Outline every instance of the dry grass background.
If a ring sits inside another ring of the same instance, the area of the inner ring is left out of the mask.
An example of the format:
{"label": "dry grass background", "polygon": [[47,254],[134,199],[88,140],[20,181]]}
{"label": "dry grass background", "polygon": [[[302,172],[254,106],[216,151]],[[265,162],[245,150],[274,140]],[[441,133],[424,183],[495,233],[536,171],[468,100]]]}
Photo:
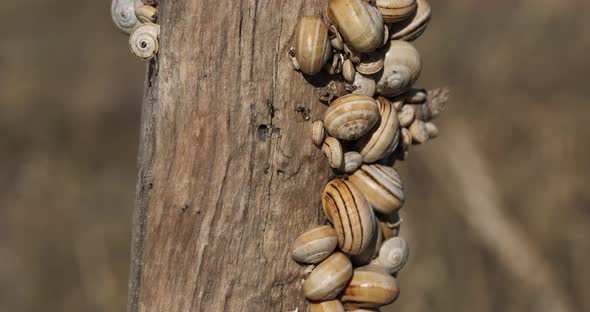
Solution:
{"label": "dry grass background", "polygon": [[[409,196],[402,233],[410,242],[412,249],[410,261],[400,276],[402,295],[391,311],[590,311],[590,271],[585,266],[590,260],[590,168],[585,161],[590,158],[589,75],[590,28],[585,15],[590,9],[588,1],[543,0],[497,1],[455,0],[433,1],[435,20],[417,45],[426,63],[419,85],[425,87],[450,86],[452,90],[451,107],[438,120],[441,138],[412,150],[410,159],[399,165]],[[0,135],[0,311],[124,311],[126,298],[130,212],[133,203],[138,126],[144,65],[127,54],[126,40],[111,26],[107,1],[62,1],[19,0],[0,9]]]}

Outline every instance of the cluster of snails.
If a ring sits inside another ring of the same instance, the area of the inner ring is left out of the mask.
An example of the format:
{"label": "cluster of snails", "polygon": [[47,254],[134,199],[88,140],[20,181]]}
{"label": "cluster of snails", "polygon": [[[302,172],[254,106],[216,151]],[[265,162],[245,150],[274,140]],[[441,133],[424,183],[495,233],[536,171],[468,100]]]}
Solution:
{"label": "cluster of snails", "polygon": [[322,120],[314,121],[312,125],[312,142],[319,147],[337,174],[325,187],[322,197],[323,211],[330,224],[317,226],[300,235],[294,243],[292,256],[295,261],[309,265],[303,281],[303,293],[309,301],[309,311],[378,311],[380,307],[394,302],[399,294],[396,276],[407,261],[409,251],[407,242],[398,236],[401,223],[399,212],[405,200],[401,178],[392,165],[397,159],[406,159],[410,144],[421,144],[437,136],[438,130],[431,120],[441,112],[448,96],[446,88],[429,91],[412,88],[421,73],[421,58],[416,48],[409,42],[421,36],[430,21],[431,8],[426,0],[329,0],[324,16],[306,16],[296,25],[295,43],[288,53],[295,68],[307,76],[317,75],[324,70],[331,79],[328,85],[320,90],[320,100],[328,105]]}
{"label": "cluster of snails", "polygon": [[118,28],[124,33],[129,35],[129,44],[131,52],[140,59],[146,60],[150,60],[157,54],[159,47],[158,39],[160,31],[160,27],[157,23],[158,17],[157,0],[112,0],[111,7],[111,13],[113,21]]}

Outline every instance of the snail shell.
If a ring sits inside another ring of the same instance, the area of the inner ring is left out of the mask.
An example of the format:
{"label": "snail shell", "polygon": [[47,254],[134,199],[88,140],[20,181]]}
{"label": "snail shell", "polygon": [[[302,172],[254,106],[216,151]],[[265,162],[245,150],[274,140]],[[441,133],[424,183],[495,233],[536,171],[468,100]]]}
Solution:
{"label": "snail shell", "polygon": [[144,60],[148,60],[154,57],[158,53],[159,47],[158,39],[160,31],[160,25],[155,24],[151,23],[145,23],[137,26],[133,31],[130,36],[130,48],[132,53],[136,56]]}
{"label": "snail shell", "polygon": [[402,128],[402,150],[404,151],[408,151],[410,146],[412,142],[412,136],[410,131],[406,128]]}
{"label": "snail shell", "polygon": [[427,101],[428,93],[426,90],[422,89],[411,89],[405,95],[404,94],[406,103],[411,104],[422,104]]}
{"label": "snail shell", "polygon": [[379,224],[383,235],[383,239],[386,240],[398,236],[400,231],[402,220],[398,212],[388,215],[379,215]]}
{"label": "snail shell", "polygon": [[361,192],[349,182],[341,179],[334,179],[328,183],[324,190],[322,197],[323,210],[329,221],[334,225],[338,238],[338,244],[342,252],[352,255],[357,255],[362,253],[370,244],[376,230],[375,225],[375,216],[367,200]]}
{"label": "snail shell", "polygon": [[369,97],[373,97],[376,91],[376,81],[363,75],[357,72],[355,75],[355,79],[354,80],[353,85],[355,89],[352,93],[357,94],[363,94],[369,96]]}
{"label": "snail shell", "polygon": [[158,13],[157,9],[155,7],[148,5],[143,5],[135,8],[135,14],[138,20],[142,23],[155,23],[157,19]]}
{"label": "snail shell", "polygon": [[381,117],[378,126],[376,127],[358,142],[358,149],[365,163],[371,163],[384,158],[391,154],[397,146],[399,139],[399,123],[397,113],[390,101],[380,96],[377,100],[379,107],[379,112]]}
{"label": "snail shell", "polygon": [[341,52],[344,48],[344,42],[340,34],[334,25],[330,25],[328,29],[329,31],[330,41],[333,48]]}
{"label": "snail shell", "polygon": [[415,116],[415,112],[413,107],[410,105],[403,105],[400,112],[398,116],[400,127],[406,128],[407,127],[413,122]]}
{"label": "snail shell", "polygon": [[325,139],[326,135],[324,126],[322,120],[318,120],[313,122],[312,127],[312,140],[313,144],[319,147],[321,147]]}
{"label": "snail shell", "polygon": [[366,58],[365,56],[357,66],[356,70],[362,74],[369,75],[374,74],[378,72],[382,69],[384,64],[383,55],[380,53],[371,53]]}
{"label": "snail shell", "polygon": [[367,53],[375,50],[381,45],[384,25],[379,12],[376,8],[361,0],[330,0],[327,9],[327,15],[330,21],[335,25],[347,44],[353,49],[357,51]]}
{"label": "snail shell", "polygon": [[413,144],[420,144],[425,143],[429,138],[430,140],[430,135],[428,130],[426,126],[426,122],[419,120],[415,119],[408,129],[411,135]]}
{"label": "snail shell", "polygon": [[379,109],[375,100],[368,96],[360,94],[349,94],[335,100],[326,111],[324,117],[324,125],[328,133],[333,137],[344,140],[355,140],[367,133],[379,121]]}
{"label": "snail shell", "polygon": [[425,30],[430,22],[431,16],[431,7],[427,0],[416,0],[417,6],[416,12],[412,18],[407,20],[402,23],[392,25],[390,30],[391,40],[399,40],[412,41],[418,38]]}
{"label": "snail shell", "polygon": [[393,274],[401,270],[408,260],[409,254],[409,248],[407,242],[403,239],[399,237],[395,237],[384,241],[380,249],[378,257],[372,261],[370,263],[366,268],[380,269],[390,274]]}
{"label": "snail shell", "polygon": [[344,291],[341,300],[357,307],[377,307],[393,303],[399,295],[399,289],[396,281],[394,277],[382,271],[376,271],[359,268],[354,270],[352,279]]}
{"label": "snail shell", "polygon": [[396,212],[402,207],[405,199],[402,182],[400,176],[394,168],[377,164],[364,165],[348,178],[351,183],[363,193],[375,211],[379,213],[388,215]]}
{"label": "snail shell", "polygon": [[382,233],[379,229],[378,219],[375,219],[375,223],[374,226],[376,230],[372,238],[371,243],[368,248],[365,249],[361,254],[350,257],[352,263],[357,266],[365,265],[369,263],[378,255],[383,239]]}
{"label": "snail shell", "polygon": [[328,160],[331,167],[338,170],[342,170],[344,166],[344,154],[342,146],[340,142],[336,139],[332,137],[325,138],[325,140],[321,150]]}
{"label": "snail shell", "polygon": [[295,38],[295,57],[302,72],[308,75],[314,75],[318,73],[330,58],[332,53],[331,45],[328,33],[328,28],[319,16],[307,16],[302,18],[296,27]]}
{"label": "snail shell", "polygon": [[416,0],[376,0],[376,6],[381,13],[385,23],[393,23],[401,21],[409,17],[416,10],[417,6]]}
{"label": "snail shell", "polygon": [[404,41],[391,41],[385,55],[383,72],[377,81],[377,93],[386,96],[393,96],[401,94],[411,88],[420,75],[421,69],[421,59],[417,50],[410,44]]}
{"label": "snail shell", "polygon": [[310,303],[309,308],[309,312],[345,312],[344,308],[342,304],[339,300],[332,300],[328,301],[325,301],[317,303]]}
{"label": "snail shell", "polygon": [[352,264],[346,255],[339,252],[335,252],[321,263],[312,271],[303,284],[303,291],[305,296],[310,300],[327,300],[334,299],[346,285],[352,276],[353,272]]}
{"label": "snail shell", "polygon": [[363,162],[363,158],[361,154],[357,152],[353,151],[349,151],[344,154],[344,172],[347,173],[352,173],[358,169],[362,164]]}
{"label": "snail shell", "polygon": [[120,30],[126,34],[130,34],[137,24],[138,25],[140,23],[136,16],[135,11],[135,7],[142,4],[139,0],[112,0],[111,5],[111,11],[112,19],[114,23]]}
{"label": "snail shell", "polygon": [[334,251],[338,244],[337,236],[335,230],[329,226],[325,225],[316,227],[302,234],[295,240],[292,253],[293,259],[298,262],[313,264],[318,263],[325,259]]}
{"label": "snail shell", "polygon": [[350,83],[354,82],[354,80],[356,72],[355,68],[351,60],[350,59],[346,59],[343,64],[343,66],[342,73],[345,80]]}
{"label": "snail shell", "polygon": [[439,132],[438,127],[434,124],[430,122],[426,122],[425,124],[426,130],[429,136],[429,139],[433,139],[437,137]]}

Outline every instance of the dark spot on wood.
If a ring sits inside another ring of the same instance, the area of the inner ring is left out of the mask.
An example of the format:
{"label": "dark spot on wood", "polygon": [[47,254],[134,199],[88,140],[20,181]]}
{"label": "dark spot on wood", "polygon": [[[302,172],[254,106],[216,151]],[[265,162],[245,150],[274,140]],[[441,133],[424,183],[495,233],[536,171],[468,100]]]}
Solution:
{"label": "dark spot on wood", "polygon": [[262,124],[262,125],[259,126],[257,132],[257,137],[260,141],[265,142],[270,138],[271,131],[267,125]]}
{"label": "dark spot on wood", "polygon": [[301,114],[304,121],[308,121],[311,119],[310,114],[310,109],[306,107],[300,106],[299,105],[296,109],[296,113],[297,112]]}

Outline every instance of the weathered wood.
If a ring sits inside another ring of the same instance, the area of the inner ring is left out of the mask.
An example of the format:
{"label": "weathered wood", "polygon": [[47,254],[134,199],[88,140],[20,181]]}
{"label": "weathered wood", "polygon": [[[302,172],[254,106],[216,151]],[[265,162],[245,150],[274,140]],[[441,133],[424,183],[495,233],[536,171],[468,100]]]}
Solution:
{"label": "weathered wood", "polygon": [[300,281],[300,268],[290,258],[290,245],[304,229],[320,221],[321,191],[331,171],[320,152],[310,141],[311,121],[320,118],[323,106],[317,99],[318,93],[302,76],[292,71],[287,54],[297,20],[304,15],[321,13],[326,1],[306,1],[252,0],[234,1],[160,0],[161,48],[158,58],[150,64],[143,108],[136,209],[134,215],[129,303],[128,311],[290,311],[305,308]]}

